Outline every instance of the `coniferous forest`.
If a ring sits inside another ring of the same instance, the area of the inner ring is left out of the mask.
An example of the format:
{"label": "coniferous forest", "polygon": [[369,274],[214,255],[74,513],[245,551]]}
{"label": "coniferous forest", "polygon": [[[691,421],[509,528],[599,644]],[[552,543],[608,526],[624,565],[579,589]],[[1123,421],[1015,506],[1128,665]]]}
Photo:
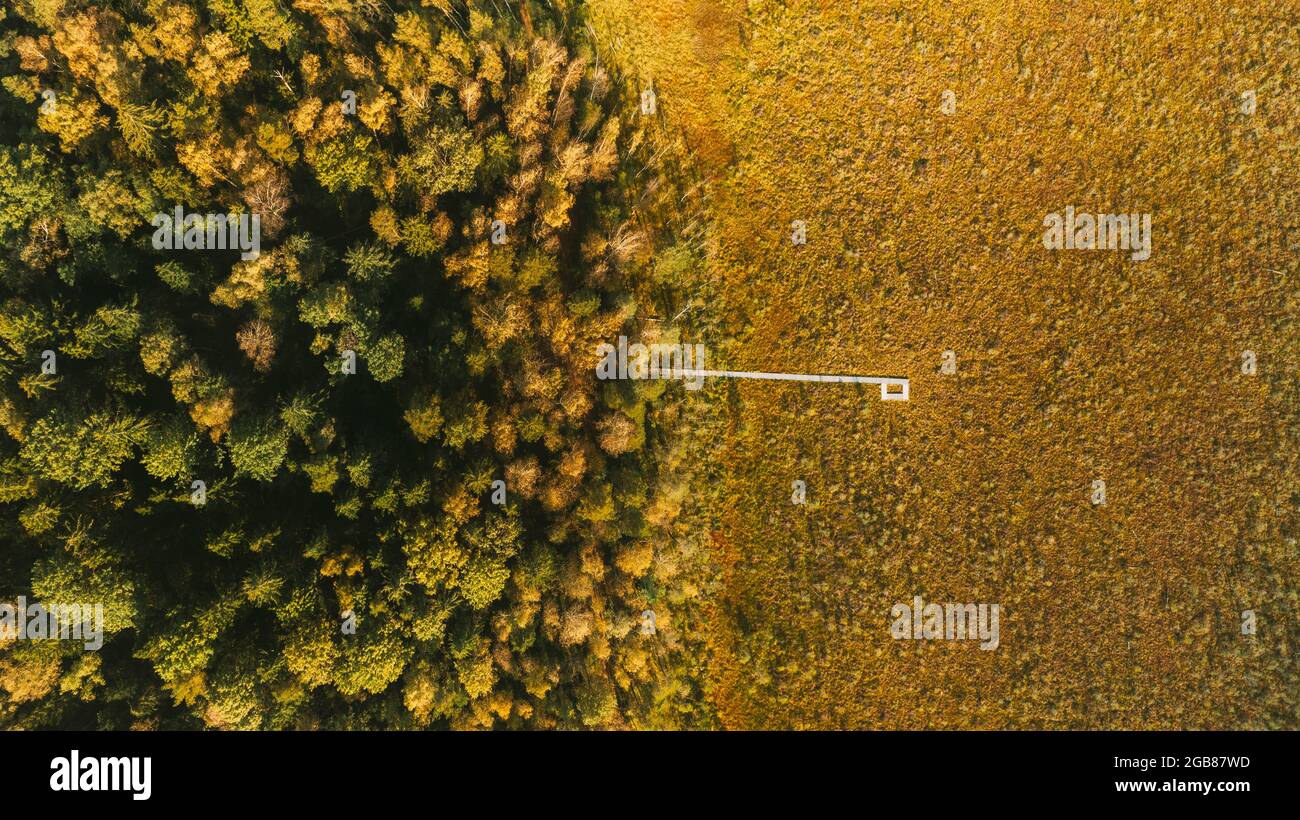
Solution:
{"label": "coniferous forest", "polygon": [[[693,252],[656,213],[681,200],[637,90],[603,62],[574,4],[468,0],[15,0],[0,11],[0,598],[104,603],[104,647],[90,652],[76,642],[0,640],[0,726],[15,728],[288,728],[655,727],[708,725],[683,628],[694,615],[691,558],[674,550],[670,533],[681,496],[673,465],[651,459],[649,445],[669,436],[681,387],[660,382],[600,383],[591,377],[597,347],[646,315],[674,306],[673,277],[693,265]],[[212,217],[257,216],[249,245],[213,243]],[[160,228],[177,209],[200,220]]]}

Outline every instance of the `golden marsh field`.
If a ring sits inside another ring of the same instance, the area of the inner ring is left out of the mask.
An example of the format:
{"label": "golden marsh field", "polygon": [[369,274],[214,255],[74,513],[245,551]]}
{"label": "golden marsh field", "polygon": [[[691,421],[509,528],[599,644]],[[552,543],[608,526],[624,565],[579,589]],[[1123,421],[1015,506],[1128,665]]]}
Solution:
{"label": "golden marsh field", "polygon": [[[708,591],[707,694],[728,728],[1276,728],[1300,724],[1300,599],[1300,326],[1300,196],[1300,10],[1263,2],[958,2],[878,3],[597,0],[591,18],[623,70],[655,89],[664,126],[681,134],[704,186],[708,261],[690,315],[719,366],[747,370],[908,375],[912,400],[888,403],[849,384],[714,383],[683,422],[695,456],[694,506],[677,526],[711,555],[718,573]],[[890,607],[919,595],[933,601],[994,601],[1003,607],[1000,647],[891,639]],[[1151,257],[1142,262],[1119,250],[1049,251],[1043,246],[1044,216],[1071,208],[1094,213],[1151,213]],[[792,504],[793,481],[806,482],[807,503]],[[794,221],[805,222],[807,244],[791,242]],[[1242,635],[1247,610],[1255,615],[1255,635]]]}

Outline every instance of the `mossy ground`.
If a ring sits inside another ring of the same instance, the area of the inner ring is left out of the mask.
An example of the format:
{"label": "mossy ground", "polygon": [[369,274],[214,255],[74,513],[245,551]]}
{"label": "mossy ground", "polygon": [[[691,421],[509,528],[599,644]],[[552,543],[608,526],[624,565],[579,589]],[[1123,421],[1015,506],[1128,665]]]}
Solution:
{"label": "mossy ground", "polygon": [[[716,383],[700,400],[698,502],[691,525],[712,548],[717,566],[709,670],[711,696],[726,727],[1293,728],[1300,724],[1300,601],[1300,326],[1297,149],[1300,145],[1300,13],[1260,1],[1229,8],[1211,0],[1125,4],[1020,2],[814,3],[595,0],[593,21],[621,39],[618,59],[654,82],[665,121],[681,129],[710,185],[710,266],[695,300],[715,364],[743,369],[909,375],[911,402],[881,404],[875,390],[828,384]],[[1001,604],[1001,648],[982,652],[974,643],[893,641],[889,608],[918,594],[929,600]],[[1041,242],[1043,217],[1071,205],[1094,213],[1151,212],[1154,254],[1144,263],[1118,251],[1048,252]],[[791,221],[806,220],[808,244],[789,243]],[[791,504],[791,481],[807,481],[809,504]],[[1093,479],[1107,482],[1107,505],[1089,503]],[[1258,634],[1241,635],[1242,611],[1257,612]],[[1257,353],[1257,375],[1241,374],[1242,351]],[[957,354],[956,376],[938,372],[946,349]],[[1240,94],[1256,90],[1255,114],[1242,113]],[[955,113],[939,111],[946,89],[955,92]]]}

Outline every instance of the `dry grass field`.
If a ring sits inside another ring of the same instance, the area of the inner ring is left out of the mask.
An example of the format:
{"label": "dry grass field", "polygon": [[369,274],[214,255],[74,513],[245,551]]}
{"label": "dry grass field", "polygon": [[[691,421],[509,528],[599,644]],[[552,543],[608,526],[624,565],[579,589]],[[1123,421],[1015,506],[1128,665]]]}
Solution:
{"label": "dry grass field", "polygon": [[[698,400],[696,502],[681,525],[711,551],[718,576],[710,588],[708,691],[723,726],[734,728],[1251,728],[1300,726],[1300,157],[1300,8],[1285,3],[1166,0],[1147,2],[724,2],[720,0],[595,0],[591,19],[626,72],[654,85],[665,123],[681,132],[709,189],[709,268],[700,276],[695,329],[718,365],[749,370],[908,375],[911,401],[881,403],[875,390],[837,384],[714,383]],[[929,601],[998,602],[1002,610],[1000,647],[982,652],[975,642],[893,640],[890,608],[917,595]],[[1044,216],[1071,207],[1094,213],[1151,213],[1152,257],[1139,263],[1120,250],[1048,251],[1042,241]],[[792,221],[807,223],[807,245],[791,244]],[[792,504],[792,481],[807,482],[808,503]],[[1243,611],[1256,613],[1256,635],[1242,635]],[[943,351],[955,352],[956,374],[941,373]],[[1091,503],[1095,480],[1106,482],[1106,504]],[[1242,373],[1244,352],[1255,353],[1256,372]],[[1246,114],[1242,94],[1253,89],[1258,105]]]}

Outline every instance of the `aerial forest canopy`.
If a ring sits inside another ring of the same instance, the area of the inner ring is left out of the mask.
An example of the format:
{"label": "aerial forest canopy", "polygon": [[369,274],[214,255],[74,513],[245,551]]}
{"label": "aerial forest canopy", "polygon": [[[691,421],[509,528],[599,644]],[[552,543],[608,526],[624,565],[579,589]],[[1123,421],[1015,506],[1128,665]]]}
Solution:
{"label": "aerial forest canopy", "polygon": [[691,560],[671,534],[683,490],[665,457],[682,388],[662,382],[597,382],[596,348],[625,332],[655,333],[642,319],[676,307],[672,276],[693,264],[690,249],[650,214],[680,198],[657,164],[657,122],[640,107],[640,92],[605,65],[575,3],[484,0],[15,0],[0,10],[0,600],[103,603],[104,646],[96,652],[70,641],[25,641],[0,633],[0,726],[32,728],[400,728],[685,726],[708,721],[683,634],[697,607]]}

